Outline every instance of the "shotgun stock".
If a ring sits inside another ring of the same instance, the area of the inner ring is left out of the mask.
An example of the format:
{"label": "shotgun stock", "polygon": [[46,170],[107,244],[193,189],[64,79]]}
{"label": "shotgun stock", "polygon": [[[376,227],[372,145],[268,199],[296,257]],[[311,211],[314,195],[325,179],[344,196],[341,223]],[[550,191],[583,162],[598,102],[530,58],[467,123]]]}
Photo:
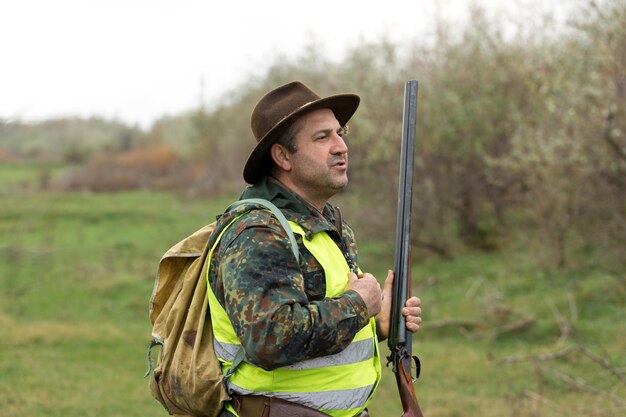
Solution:
{"label": "shotgun stock", "polygon": [[417,401],[413,385],[413,378],[411,374],[411,367],[413,360],[416,367],[415,380],[419,376],[420,364],[418,358],[412,355],[412,338],[406,327],[405,319],[401,312],[410,296],[411,278],[411,250],[410,239],[412,196],[414,148],[416,125],[416,117],[418,84],[417,80],[409,80],[405,86],[405,93],[399,182],[394,270],[393,293],[390,328],[388,343],[390,354],[387,362],[392,364],[403,409],[402,417],[423,417]]}

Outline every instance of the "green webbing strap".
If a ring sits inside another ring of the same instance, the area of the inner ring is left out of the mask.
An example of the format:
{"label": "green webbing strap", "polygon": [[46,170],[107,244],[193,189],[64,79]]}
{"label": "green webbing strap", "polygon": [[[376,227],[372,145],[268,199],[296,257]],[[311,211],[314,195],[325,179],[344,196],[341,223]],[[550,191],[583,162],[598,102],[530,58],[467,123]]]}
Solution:
{"label": "green webbing strap", "polygon": [[283,228],[286,232],[289,238],[294,256],[299,263],[299,252],[298,245],[293,232],[290,227],[286,218],[284,215],[274,204],[267,200],[258,198],[251,198],[238,201],[230,205],[226,210],[227,211],[244,204],[253,204],[263,206],[270,210],[274,216],[278,219]]}
{"label": "green webbing strap", "polygon": [[233,375],[237,367],[243,362],[244,358],[244,351],[242,347],[240,347],[236,354],[232,364],[231,366],[226,372],[223,377],[224,381],[228,379],[229,377]]}
{"label": "green webbing strap", "polygon": [[[288,236],[291,244],[292,251],[297,261],[299,262],[299,252],[298,245],[293,232],[285,216],[274,204],[267,200],[258,198],[252,198],[237,201],[230,205],[226,210],[226,212],[239,206],[247,204],[259,205],[269,209],[278,220]],[[234,374],[235,370],[244,361],[244,351],[242,347],[240,347],[236,354],[231,366],[224,375],[224,381]]]}

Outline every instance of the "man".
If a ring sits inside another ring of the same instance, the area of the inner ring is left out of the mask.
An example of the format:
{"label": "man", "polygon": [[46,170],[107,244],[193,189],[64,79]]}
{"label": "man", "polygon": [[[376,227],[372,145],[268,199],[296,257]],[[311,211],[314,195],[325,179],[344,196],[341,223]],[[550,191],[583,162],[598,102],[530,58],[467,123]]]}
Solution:
{"label": "man", "polygon": [[[285,230],[270,212],[260,208],[249,211],[236,209],[221,216],[218,223],[223,233],[214,233],[208,276],[210,284],[209,296],[216,351],[226,372],[242,347],[246,358],[226,381],[234,399],[223,412],[221,416],[304,416],[325,415],[348,417],[362,414],[380,379],[380,358],[377,343],[388,336],[393,273],[389,272],[383,290],[374,276],[358,269],[357,250],[353,232],[327,200],[347,185],[348,149],[345,140],[346,124],[358,107],[360,98],[352,93],[322,98],[300,82],[292,82],[269,92],[259,102],[252,113],[251,124],[257,143],[244,168],[244,178],[251,186],[244,191],[241,198],[262,198],[273,202],[286,217],[297,239],[299,259],[294,256]],[[421,321],[420,299],[411,297],[403,310],[409,331],[416,331]]]}

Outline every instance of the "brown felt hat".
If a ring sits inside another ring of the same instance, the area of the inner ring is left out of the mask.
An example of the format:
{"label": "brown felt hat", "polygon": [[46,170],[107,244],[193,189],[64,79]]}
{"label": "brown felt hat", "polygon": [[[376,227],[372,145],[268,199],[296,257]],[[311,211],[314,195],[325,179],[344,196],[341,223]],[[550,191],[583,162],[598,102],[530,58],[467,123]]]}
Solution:
{"label": "brown felt hat", "polygon": [[328,108],[332,110],[340,125],[344,127],[357,109],[361,98],[354,94],[341,94],[322,98],[299,81],[294,81],[271,91],[261,98],[252,112],[251,121],[251,128],[257,142],[256,146],[251,153],[244,168],[243,175],[245,181],[251,185],[261,179],[271,165],[266,159],[266,153],[271,146],[296,118],[308,112],[319,109]]}

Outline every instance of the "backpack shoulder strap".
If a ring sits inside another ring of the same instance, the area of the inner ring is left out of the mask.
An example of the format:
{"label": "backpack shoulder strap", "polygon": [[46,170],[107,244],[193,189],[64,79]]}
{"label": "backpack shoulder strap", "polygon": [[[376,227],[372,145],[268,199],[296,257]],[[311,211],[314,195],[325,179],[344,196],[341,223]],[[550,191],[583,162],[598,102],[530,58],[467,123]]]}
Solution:
{"label": "backpack shoulder strap", "polygon": [[[295,236],[285,216],[274,204],[267,200],[258,198],[252,198],[237,201],[228,206],[225,212],[229,211],[242,205],[250,204],[264,207],[270,210],[272,214],[276,217],[287,234],[290,241],[292,251],[297,261],[299,262],[299,250]],[[243,348],[241,346],[237,352],[231,367],[226,370],[223,377],[224,381],[230,378],[241,363],[244,361],[245,355]]]}
{"label": "backpack shoulder strap", "polygon": [[252,204],[262,206],[270,210],[274,216],[278,219],[283,228],[286,232],[289,238],[291,245],[292,251],[298,262],[299,262],[299,251],[296,239],[294,234],[290,227],[286,218],[282,212],[271,202],[267,200],[258,198],[252,198],[237,201],[230,205],[225,211],[228,211],[242,205],[248,204]]}

